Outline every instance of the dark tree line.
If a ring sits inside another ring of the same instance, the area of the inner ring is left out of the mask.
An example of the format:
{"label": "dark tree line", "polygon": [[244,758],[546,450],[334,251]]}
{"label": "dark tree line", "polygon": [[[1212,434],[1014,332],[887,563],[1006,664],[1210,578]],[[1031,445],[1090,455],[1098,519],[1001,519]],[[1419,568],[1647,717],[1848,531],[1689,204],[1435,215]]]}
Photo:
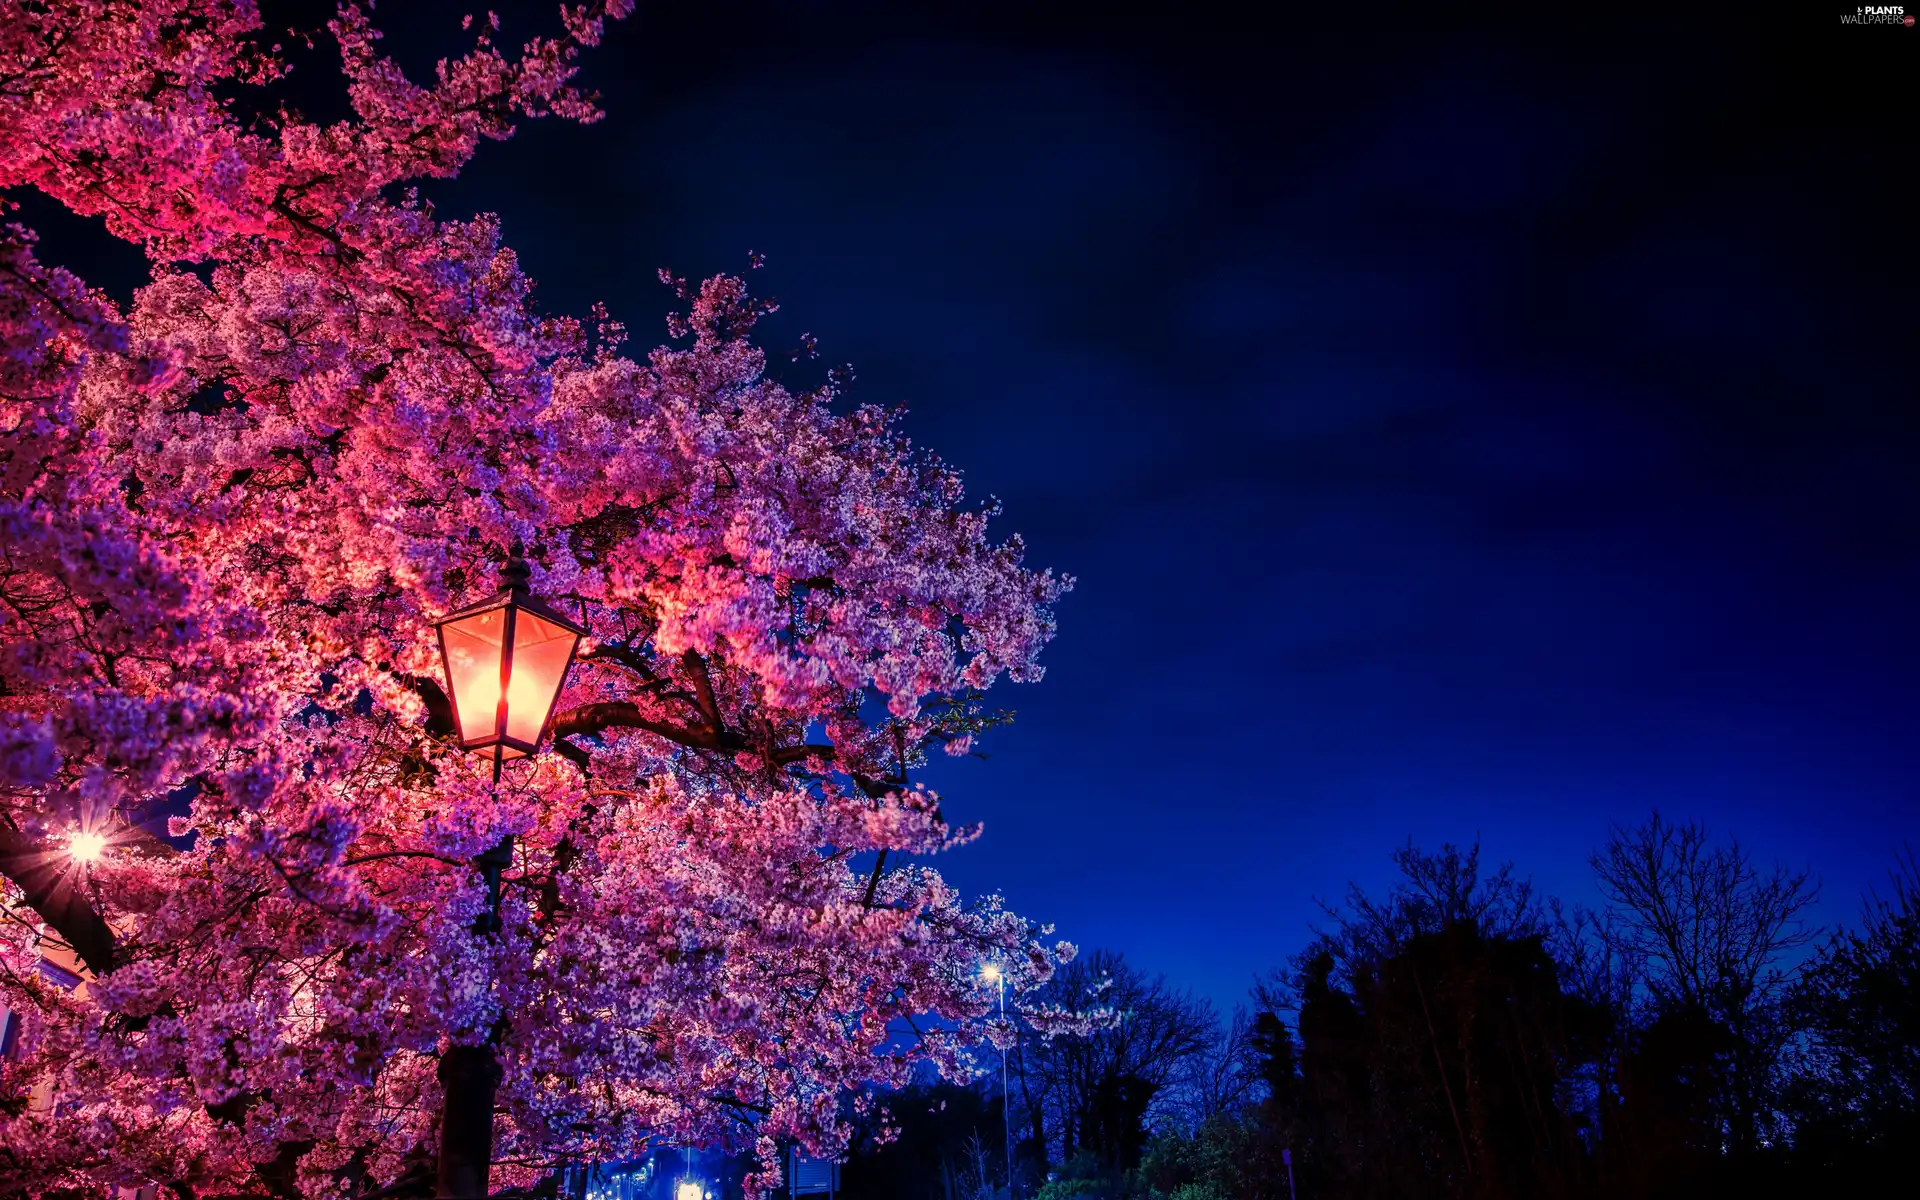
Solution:
{"label": "dark tree line", "polygon": [[[1206,1004],[1104,952],[1087,956],[1052,984],[1061,1003],[1105,1002],[1113,1023],[1086,1039],[1020,1039],[1009,1079],[1021,1196],[1169,1197],[1173,1200],[1272,1200],[1288,1196],[1287,1162],[1299,1197],[1491,1199],[1836,1194],[1894,1174],[1920,1135],[1920,872],[1910,854],[1899,862],[1889,895],[1870,897],[1858,925],[1822,939],[1804,920],[1818,887],[1806,871],[1760,863],[1740,844],[1658,817],[1615,831],[1591,861],[1604,903],[1598,912],[1569,910],[1538,895],[1510,866],[1487,869],[1476,849],[1398,850],[1399,880],[1382,896],[1353,889],[1301,953],[1254,990],[1252,1007],[1223,1022]],[[981,1093],[982,1136],[1001,1149],[998,1087]],[[901,1177],[887,1195],[973,1198],[979,1192],[923,1191]],[[987,1194],[1005,1185],[999,1166],[974,1180]]]}

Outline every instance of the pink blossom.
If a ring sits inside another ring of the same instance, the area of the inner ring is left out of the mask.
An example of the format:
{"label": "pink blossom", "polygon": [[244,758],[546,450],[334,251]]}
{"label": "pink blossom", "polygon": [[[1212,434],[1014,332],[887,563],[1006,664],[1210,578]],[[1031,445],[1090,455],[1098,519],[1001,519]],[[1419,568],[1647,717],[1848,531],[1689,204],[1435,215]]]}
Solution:
{"label": "pink blossom", "polygon": [[[270,85],[284,70],[249,0],[162,0],[126,5],[0,3],[0,186],[32,186],[147,250],[154,274],[125,311],[36,255],[30,230],[0,232],[0,796],[8,824],[43,857],[82,816],[112,834],[81,888],[37,892],[10,856],[4,899],[34,916],[0,935],[0,1000],[24,1013],[20,1057],[1,1066],[0,1190],[33,1194],[155,1179],[214,1194],[259,1191],[261,1165],[281,1161],[306,1196],[379,1191],[437,1148],[440,1054],[493,1039],[503,1074],[496,1152],[503,1182],[529,1182],[545,1165],[694,1140],[756,1153],[755,1187],[775,1186],[779,1138],[828,1154],[844,1148],[843,1093],[906,1083],[921,1063],[966,1078],[995,1027],[974,978],[980,961],[1004,962],[1015,998],[1041,985],[1070,951],[990,897],[969,902],[919,859],[972,839],[911,776],[934,745],[962,754],[995,719],[979,696],[1000,678],[1035,679],[1066,579],[1025,567],[1018,538],[996,540],[953,469],[907,443],[894,413],[785,389],[750,336],[766,305],[726,276],[685,291],[681,343],[623,358],[624,329],[599,308],[590,323],[542,314],[494,218],[444,221],[389,185],[451,174],[522,116],[597,117],[570,82],[577,58],[630,3],[568,6],[561,34],[502,53],[488,26],[423,84],[380,55],[368,8],[346,2],[330,24],[354,117],[323,128],[291,116],[242,127],[224,101],[239,83]],[[592,627],[553,724],[560,748],[492,778],[431,723],[443,686],[430,620],[492,587],[506,546],[526,544],[536,588]],[[95,977],[81,990],[46,987],[32,967],[44,938],[69,941]],[[475,936],[489,904],[474,858],[511,837],[497,932]],[[187,788],[192,815],[168,820],[178,850],[133,831],[158,800]],[[1031,1013],[1034,1027],[1069,1032],[1087,1013]],[[29,1109],[23,1093],[51,1078],[60,1103]]]}

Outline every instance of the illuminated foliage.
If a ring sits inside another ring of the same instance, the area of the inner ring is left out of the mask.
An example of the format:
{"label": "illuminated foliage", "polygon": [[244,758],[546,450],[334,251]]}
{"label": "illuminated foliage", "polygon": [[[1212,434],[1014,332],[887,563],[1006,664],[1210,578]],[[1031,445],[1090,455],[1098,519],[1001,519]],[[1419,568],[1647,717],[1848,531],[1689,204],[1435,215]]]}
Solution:
{"label": "illuminated foliage", "polygon": [[[435,1066],[453,1046],[490,1046],[501,1072],[495,1178],[524,1183],[562,1159],[630,1157],[665,1138],[755,1148],[771,1184],[776,1137],[833,1150],[847,1088],[904,1082],[922,1062],[964,1077],[987,1026],[979,962],[1003,962],[1015,994],[1040,986],[1070,949],[990,899],[968,904],[915,856],[967,841],[908,773],[933,748],[963,754],[989,719],[980,695],[1002,676],[1031,681],[1066,580],[1022,566],[1019,539],[996,541],[953,470],[905,440],[887,413],[781,387],[749,336],[762,307],[736,278],[683,286],[671,344],[629,359],[617,322],[545,315],[491,217],[446,222],[398,186],[452,173],[522,116],[596,117],[570,82],[576,56],[628,2],[563,8],[564,33],[505,55],[487,32],[422,87],[378,54],[367,11],[345,3],[332,23],[355,116],[325,127],[288,113],[242,124],[227,100],[274,84],[285,68],[246,0],[163,0],[135,5],[4,0],[0,24],[0,187],[32,186],[147,250],[154,276],[125,310],[37,255],[32,231],[10,224],[0,241],[0,856],[9,911],[0,988],[24,1017],[19,1055],[1,1069],[0,1189],[38,1193],[151,1179],[192,1192],[370,1193],[431,1168],[443,1093]],[[431,619],[487,593],[510,544],[525,544],[534,590],[591,629],[554,718],[552,749],[492,780],[489,764],[452,746]],[[47,947],[70,947],[94,978],[71,992],[44,984],[33,965]],[[192,795],[170,849],[132,827],[170,792]],[[475,858],[505,848],[495,923]],[[79,828],[106,839],[90,862],[70,840]],[[51,1080],[50,1107],[23,1099]]]}

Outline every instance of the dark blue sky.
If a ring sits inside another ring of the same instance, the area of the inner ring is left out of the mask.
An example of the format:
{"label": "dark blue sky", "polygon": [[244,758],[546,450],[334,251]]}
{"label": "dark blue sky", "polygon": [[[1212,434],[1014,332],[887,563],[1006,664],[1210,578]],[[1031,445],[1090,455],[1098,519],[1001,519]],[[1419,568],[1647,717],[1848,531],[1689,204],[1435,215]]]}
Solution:
{"label": "dark blue sky", "polygon": [[1706,36],[1619,28],[1606,37],[1510,27],[1302,29],[1291,35],[1015,15],[992,7],[910,18],[878,8],[728,5],[700,20],[648,14],[619,33],[593,73],[612,115],[591,129],[534,128],[487,154],[444,202],[497,209],[551,304],[578,311],[599,297],[647,331],[667,305],[653,269],[700,275],[768,256],[757,282],[787,306],[773,340],[815,332],[827,358],[855,364],[858,400],[910,405],[909,432],[964,468],[975,493],[999,495],[1037,562],[1077,574],[1043,685],[1007,690],[1020,721],[988,743],[992,758],[936,771],[956,817],[986,821],[984,843],[941,864],[954,877],[1227,1003],[1302,944],[1320,898],[1384,877],[1395,844],[1474,839],[1572,901],[1592,898],[1583,859],[1614,820],[1693,815],[1825,877],[1828,919],[1845,919],[1902,840],[1919,840],[1915,603],[1920,544],[1911,341],[1915,327],[1913,199],[1896,172],[1914,148],[1895,118],[1893,44],[1833,44],[1853,81],[1810,99],[1806,60]]}
{"label": "dark blue sky", "polygon": [[[1303,944],[1319,898],[1385,880],[1393,846],[1475,838],[1569,901],[1593,898],[1583,859],[1614,822],[1661,810],[1737,833],[1762,855],[1812,864],[1828,885],[1823,919],[1846,920],[1903,841],[1918,842],[1920,427],[1914,415],[1915,195],[1901,174],[1915,150],[1896,80],[1912,80],[1920,32],[1806,27],[1771,47],[1703,27],[1554,28],[1487,18],[1443,26],[1360,14],[1367,24],[1251,34],[1192,16],[1119,19],[1003,6],[647,5],[591,62],[611,116],[592,128],[533,124],[435,194],[443,216],[495,209],[550,307],[578,313],[602,298],[648,342],[670,304],[654,269],[699,276],[768,257],[755,283],[786,306],[767,331],[777,347],[814,332],[826,359],[856,366],[855,400],[909,405],[908,432],[965,469],[973,493],[998,495],[1036,562],[1078,575],[1042,685],[1001,689],[1020,720],[988,741],[991,758],[936,770],[954,818],[987,822],[984,842],[940,863],[950,876],[1227,1004]],[[411,10],[394,50],[421,55],[435,24]],[[508,42],[551,23],[544,4],[508,13]]]}

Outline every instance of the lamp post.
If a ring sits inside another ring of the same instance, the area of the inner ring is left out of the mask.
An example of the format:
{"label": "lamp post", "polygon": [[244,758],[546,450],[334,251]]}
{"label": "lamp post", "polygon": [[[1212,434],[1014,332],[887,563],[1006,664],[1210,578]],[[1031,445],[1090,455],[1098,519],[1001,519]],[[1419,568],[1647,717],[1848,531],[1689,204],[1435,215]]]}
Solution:
{"label": "lamp post", "polygon": [[[1008,1193],[1010,1200],[1015,1195],[1014,1166],[1014,1150],[1011,1135],[1011,1099],[1008,1081],[1008,1049],[1002,1048],[1003,1141],[1006,1152]],[[999,995],[999,1013],[1004,1024],[1006,1016],[1006,983],[1004,973],[997,963],[990,962],[982,966],[981,975],[986,982],[997,984]]]}
{"label": "lamp post", "polygon": [[528,590],[530,571],[516,543],[502,572],[501,589],[482,600],[435,620],[443,664],[449,684],[458,741],[464,750],[490,752],[497,782],[503,761],[531,755],[543,738],[579,641],[588,631],[535,597]]}
{"label": "lamp post", "polygon": [[[530,571],[516,542],[502,571],[501,589],[486,598],[434,621],[461,748],[490,754],[496,785],[505,760],[533,755],[545,735],[579,641],[587,631],[529,593]],[[436,1191],[438,1197],[486,1197],[493,1136],[493,1109],[501,1071],[494,1046],[503,1029],[498,1023],[484,1044],[453,1045],[442,1055],[437,1072],[444,1096]],[[487,908],[475,921],[474,934],[483,938],[499,931],[500,875],[511,860],[512,844],[510,836],[474,860],[487,888]]]}

